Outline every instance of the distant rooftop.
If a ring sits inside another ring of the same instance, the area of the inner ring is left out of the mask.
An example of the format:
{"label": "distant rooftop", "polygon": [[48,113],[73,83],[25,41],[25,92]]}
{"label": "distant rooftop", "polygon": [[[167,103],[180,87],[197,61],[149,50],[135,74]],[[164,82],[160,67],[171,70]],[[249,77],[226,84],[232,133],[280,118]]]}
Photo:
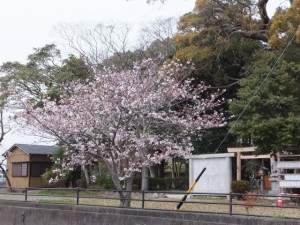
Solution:
{"label": "distant rooftop", "polygon": [[53,152],[59,147],[55,145],[51,146],[41,145],[23,144],[14,144],[11,148],[6,151],[10,151],[14,148],[17,147],[26,153],[32,155],[36,154],[37,155],[53,155]]}

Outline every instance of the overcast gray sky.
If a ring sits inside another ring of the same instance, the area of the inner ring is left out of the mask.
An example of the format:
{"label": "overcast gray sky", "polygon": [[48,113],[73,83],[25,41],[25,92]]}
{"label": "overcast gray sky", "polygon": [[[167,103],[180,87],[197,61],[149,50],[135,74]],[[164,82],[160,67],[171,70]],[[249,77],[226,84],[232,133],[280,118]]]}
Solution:
{"label": "overcast gray sky", "polygon": [[146,0],[83,0],[53,0],[49,1],[41,0],[0,0],[0,25],[1,29],[0,44],[0,63],[7,61],[18,61],[25,62],[27,56],[33,52],[33,47],[41,47],[46,44],[55,42],[57,39],[53,28],[61,23],[103,22],[125,23],[130,23],[135,29],[143,23],[154,20],[159,17],[163,18],[172,16],[177,17],[192,10],[195,2],[194,0],[170,0],[162,4],[158,2],[147,5]]}
{"label": "overcast gray sky", "polygon": [[[0,40],[0,64],[7,61],[13,61],[26,62],[27,56],[33,52],[33,47],[41,47],[46,44],[55,43],[59,45],[59,39],[55,34],[54,27],[62,23],[76,23],[91,22],[95,23],[100,22],[127,23],[131,24],[132,28],[137,30],[141,25],[159,18],[178,17],[192,10],[196,0],[167,0],[163,5],[159,1],[148,5],[145,0],[83,0],[53,0],[49,1],[43,0],[0,0],[0,27],[1,31]],[[33,138],[14,131],[5,136],[3,143],[0,146],[0,152],[10,147],[15,143],[39,143],[39,139]],[[272,14],[277,6],[288,1],[280,0],[272,0],[268,7],[270,15]]]}

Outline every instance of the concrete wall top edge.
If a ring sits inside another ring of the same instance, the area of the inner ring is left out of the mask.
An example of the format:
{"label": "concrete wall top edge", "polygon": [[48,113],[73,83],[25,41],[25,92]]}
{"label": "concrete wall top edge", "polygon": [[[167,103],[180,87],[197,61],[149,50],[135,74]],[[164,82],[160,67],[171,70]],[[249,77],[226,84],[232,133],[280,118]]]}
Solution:
{"label": "concrete wall top edge", "polygon": [[215,154],[209,154],[193,155],[188,158],[190,159],[204,159],[219,158],[234,157],[235,157],[235,153],[219,153]]}
{"label": "concrete wall top edge", "polygon": [[[187,224],[192,225],[224,224],[263,225],[271,225],[275,224],[286,225],[300,225],[300,220],[284,220],[261,217],[241,216],[233,216],[221,214],[217,214],[170,211],[149,210],[126,208],[118,208],[94,206],[78,205],[64,205],[17,202],[18,206],[14,202],[0,201],[0,216],[4,216],[8,220],[14,220],[13,216],[7,216],[18,211],[21,219],[21,213],[25,212],[26,219],[35,219],[37,218],[45,220],[55,215],[58,222],[49,224],[42,223],[42,222],[34,224],[37,225],[69,224],[78,225],[88,224],[101,225],[113,224],[132,225],[142,224],[149,225],[157,224],[174,225],[183,225]],[[4,220],[0,225],[20,225],[17,223],[12,223]],[[118,221],[123,223],[110,223],[116,218],[118,218]],[[97,223],[92,223],[90,218],[94,218]],[[108,223],[100,223],[101,219],[102,219]],[[8,215],[1,215],[2,212]],[[80,218],[83,216],[87,218]],[[77,221],[76,218],[81,220]],[[123,222],[127,219],[127,222]],[[129,220],[128,218],[133,218]]]}

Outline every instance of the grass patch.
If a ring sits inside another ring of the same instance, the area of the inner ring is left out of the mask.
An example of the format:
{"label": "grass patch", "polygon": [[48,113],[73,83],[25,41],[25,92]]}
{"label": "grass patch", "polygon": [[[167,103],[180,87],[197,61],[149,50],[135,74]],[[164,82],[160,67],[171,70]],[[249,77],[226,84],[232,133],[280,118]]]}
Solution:
{"label": "grass patch", "polygon": [[193,200],[199,200],[214,201],[212,202],[217,201],[227,201],[227,198],[222,196],[214,196],[198,195],[192,195],[189,197]]}
{"label": "grass patch", "polygon": [[92,191],[80,190],[80,196],[89,196],[94,197],[92,196],[97,197],[101,197],[105,195],[105,192],[101,191]]}
{"label": "grass patch", "polygon": [[283,214],[277,214],[273,216],[273,218],[278,219],[285,219],[285,215]]}
{"label": "grass patch", "polygon": [[[48,189],[47,190],[43,190],[29,191],[33,194],[43,195],[48,196],[76,196],[77,194],[77,190],[60,190],[52,189],[54,190]],[[89,196],[94,197],[92,196],[99,197],[100,197],[104,195],[104,192],[102,191],[92,191],[80,190],[79,195],[82,196]]]}
{"label": "grass patch", "polygon": [[59,196],[74,195],[75,197],[76,193],[76,190],[58,190],[54,189],[52,190],[46,189],[48,190],[44,190],[32,191],[31,192],[35,194],[46,195],[50,195],[50,196],[52,195]]}
{"label": "grass patch", "polygon": [[69,199],[40,199],[36,201],[39,203],[58,203],[71,204],[75,204],[75,200]]}

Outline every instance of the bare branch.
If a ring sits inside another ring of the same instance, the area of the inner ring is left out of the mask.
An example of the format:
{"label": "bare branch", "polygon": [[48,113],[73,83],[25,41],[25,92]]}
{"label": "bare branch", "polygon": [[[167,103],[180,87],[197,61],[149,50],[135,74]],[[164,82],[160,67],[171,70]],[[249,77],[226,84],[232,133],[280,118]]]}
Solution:
{"label": "bare branch", "polygon": [[57,33],[66,41],[68,46],[76,53],[83,57],[88,64],[96,71],[99,66],[107,63],[106,59],[107,60],[113,56],[117,57],[119,62],[126,64],[127,58],[121,55],[123,53],[129,51],[128,40],[128,35],[130,30],[128,26],[124,24],[117,26],[112,24],[108,25],[101,24],[91,25],[79,24],[75,26],[67,25],[61,25],[56,28]]}

